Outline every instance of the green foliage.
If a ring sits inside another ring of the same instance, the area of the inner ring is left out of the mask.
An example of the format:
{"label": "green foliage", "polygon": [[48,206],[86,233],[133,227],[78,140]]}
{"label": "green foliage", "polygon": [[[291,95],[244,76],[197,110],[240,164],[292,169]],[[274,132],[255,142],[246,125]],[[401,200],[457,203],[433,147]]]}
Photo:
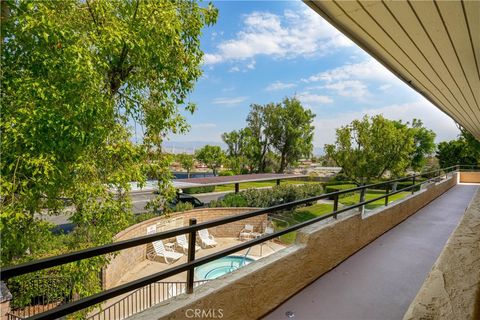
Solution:
{"label": "green foliage", "polygon": [[294,164],[301,158],[310,156],[313,148],[313,128],[312,123],[315,116],[310,110],[303,108],[299,100],[295,98],[286,98],[280,103],[271,103],[264,105],[252,104],[247,119],[247,128],[222,134],[222,138],[228,147],[228,154],[230,158],[230,168],[238,173],[247,169],[251,172],[284,172],[287,166]]}
{"label": "green foliage", "polygon": [[184,154],[180,154],[176,155],[176,160],[179,162],[183,169],[185,169],[187,172],[187,178],[190,178],[190,173],[193,168],[195,164],[195,159],[193,155],[188,155],[190,154],[182,153]]}
{"label": "green foliage", "polygon": [[235,194],[236,193],[230,193],[232,194],[228,194],[221,200],[214,200],[210,202],[209,206],[212,207],[247,207],[248,205],[247,199],[243,195],[239,193]]}
{"label": "green foliage", "polygon": [[301,185],[285,185],[275,186],[270,189],[250,189],[244,190],[238,193],[232,193],[228,194],[221,200],[211,202],[209,206],[214,207],[268,207],[279,204],[307,198],[321,194],[323,189],[321,185],[322,184],[312,183],[311,184]]}
{"label": "green foliage", "polygon": [[434,153],[436,147],[434,142],[436,135],[433,131],[428,129],[424,127],[422,121],[414,118],[410,129],[413,133],[414,143],[414,149],[411,155],[411,160],[410,167],[415,171],[421,171],[425,166],[427,162],[427,157],[433,153]]}
{"label": "green foliage", "polygon": [[375,179],[379,179],[388,171],[394,176],[398,176],[403,174],[411,163],[410,156],[414,150],[414,146],[413,131],[409,130],[407,126],[400,123],[386,119],[381,114],[370,118],[366,116],[361,120],[354,120],[351,124],[342,127],[336,130],[336,140],[335,144],[325,145],[325,150],[328,156],[334,159],[337,164],[342,167],[342,171],[345,176],[359,184],[363,184]]}
{"label": "green foliage", "polygon": [[[183,133],[189,128],[181,114],[184,109],[192,113],[196,107],[186,101],[201,73],[202,52],[200,48],[201,30],[216,21],[217,10],[210,5],[202,6],[190,1],[120,1],[43,0],[39,1],[2,1],[2,13],[8,4],[8,15],[1,25],[2,114],[1,131],[2,158],[0,163],[2,204],[0,226],[2,237],[1,265],[7,265],[111,242],[113,235],[128,225],[132,218],[128,193],[131,181],[145,182],[145,175],[156,176],[161,195],[151,205],[160,207],[175,193],[170,184],[169,157],[161,152],[161,142],[166,133]],[[100,256],[56,269],[56,273],[73,275],[75,292],[83,296],[99,290],[98,271],[108,260]],[[64,243],[55,242],[47,224],[38,220],[35,213],[56,214],[66,210],[73,211],[71,220],[77,226]],[[132,120],[146,129],[142,145],[133,145],[129,124]]]}
{"label": "green foliage", "polygon": [[203,163],[213,171],[214,176],[217,176],[217,171],[226,160],[226,155],[219,146],[206,145],[200,149],[196,153],[196,158]]}
{"label": "green foliage", "polygon": [[194,207],[191,203],[187,202],[179,202],[172,208],[172,212],[182,212],[194,209]]}
{"label": "green foliage", "polygon": [[191,194],[206,193],[214,192],[215,190],[215,186],[206,186],[202,187],[195,187],[182,189],[183,192],[187,194]]}
{"label": "green foliage", "polygon": [[464,130],[462,130],[461,136],[455,140],[440,142],[437,147],[437,151],[436,155],[439,161],[440,168],[443,168],[458,165],[476,165],[480,164],[480,143],[471,134]]}
{"label": "green foliage", "polygon": [[267,109],[270,114],[266,117],[269,121],[266,128],[266,134],[269,138],[271,145],[279,156],[280,160],[279,167],[277,172],[283,173],[287,166],[294,164],[302,157],[310,157],[313,149],[313,139],[314,127],[312,123],[315,116],[309,109],[304,109],[299,100],[295,98],[285,98],[281,104],[277,104],[274,108]]}
{"label": "green foliage", "polygon": [[[354,184],[338,184],[336,185],[331,185],[325,186],[325,193],[329,193],[341,191],[349,189],[355,188],[358,186]],[[345,197],[352,193],[346,193],[341,195],[339,196],[341,197]]]}
{"label": "green foliage", "polygon": [[225,170],[220,172],[219,171],[219,176],[233,176],[237,174],[237,173],[231,170]]}

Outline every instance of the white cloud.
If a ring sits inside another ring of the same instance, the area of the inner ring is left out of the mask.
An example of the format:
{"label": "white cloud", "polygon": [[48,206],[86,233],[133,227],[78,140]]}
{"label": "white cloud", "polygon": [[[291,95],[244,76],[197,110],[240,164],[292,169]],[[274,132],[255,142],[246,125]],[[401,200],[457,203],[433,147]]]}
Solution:
{"label": "white cloud", "polygon": [[368,90],[366,85],[362,82],[358,80],[344,80],[346,81],[341,81],[325,84],[324,88],[332,90],[336,92],[339,96],[353,97],[359,99],[363,98],[368,94]]}
{"label": "white cloud", "polygon": [[393,86],[390,84],[385,84],[378,87],[378,89],[382,91],[385,91],[391,88]]}
{"label": "white cloud", "polygon": [[354,45],[351,41],[338,31],[311,9],[305,7],[295,12],[288,10],[284,11],[283,15],[278,15],[267,12],[254,12],[244,16],[243,29],[238,32],[234,38],[224,41],[219,44],[215,53],[207,53],[204,57],[204,64],[214,64],[229,61],[239,61],[253,58],[257,55],[268,55],[278,58],[291,58],[299,56],[307,57],[312,56],[320,56],[333,53],[336,48]]}
{"label": "white cloud", "polygon": [[349,63],[339,67],[326,71],[318,73],[302,80],[305,82],[316,82],[320,81],[331,82],[354,79],[361,80],[373,80],[387,82],[396,82],[401,81],[392,74],[392,73],[376,60],[372,58],[368,58],[367,60],[359,63]]}
{"label": "white cloud", "polygon": [[240,68],[237,66],[233,66],[235,67],[230,68],[229,71],[230,72],[240,72]]}
{"label": "white cloud", "polygon": [[312,94],[308,92],[303,92],[295,96],[306,106],[311,108],[313,107],[317,107],[323,104],[333,103],[333,99],[327,96],[322,95]]}
{"label": "white cloud", "polygon": [[197,129],[202,129],[213,128],[217,127],[217,125],[213,123],[199,123],[197,124],[192,124],[191,127]]}
{"label": "white cloud", "polygon": [[323,148],[324,144],[329,144],[335,142],[335,129],[350,123],[352,120],[361,118],[366,114],[370,116],[380,114],[387,118],[394,120],[412,121],[413,118],[421,119],[426,127],[433,130],[437,135],[436,140],[437,142],[446,140],[455,139],[459,132],[453,120],[448,116],[439,110],[424,98],[415,102],[410,103],[389,105],[384,107],[364,110],[355,112],[347,112],[338,114],[333,117],[329,116],[321,117],[317,116],[314,123],[315,127],[315,131],[314,146]]}
{"label": "white cloud", "polygon": [[221,97],[213,99],[213,104],[222,105],[228,105],[226,106],[236,105],[241,103],[247,100],[248,97],[242,96],[238,97],[233,97],[229,98],[225,97]]}
{"label": "white cloud", "polygon": [[265,89],[267,91],[273,91],[286,89],[295,87],[297,85],[293,83],[286,83],[278,81],[277,81],[268,85]]}

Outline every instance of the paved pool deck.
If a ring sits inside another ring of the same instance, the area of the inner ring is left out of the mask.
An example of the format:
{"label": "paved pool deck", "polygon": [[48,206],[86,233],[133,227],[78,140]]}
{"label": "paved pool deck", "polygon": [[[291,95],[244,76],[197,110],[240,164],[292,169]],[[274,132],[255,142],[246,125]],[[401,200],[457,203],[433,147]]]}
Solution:
{"label": "paved pool deck", "polygon": [[427,276],[449,237],[459,222],[479,186],[472,185],[457,185],[407,219],[372,242],[289,299],[263,319],[274,320],[288,319],[305,320],[398,320],[402,318]]}

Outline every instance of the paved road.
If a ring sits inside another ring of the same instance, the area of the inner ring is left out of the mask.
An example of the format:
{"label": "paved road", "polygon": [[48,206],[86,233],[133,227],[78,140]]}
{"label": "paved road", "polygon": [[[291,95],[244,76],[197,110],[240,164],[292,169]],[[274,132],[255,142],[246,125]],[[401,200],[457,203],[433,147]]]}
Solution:
{"label": "paved road", "polygon": [[[145,207],[149,200],[151,200],[155,195],[151,192],[131,192],[132,199],[133,213],[141,213],[146,211]],[[193,195],[201,201],[205,203],[209,203],[213,200],[217,200],[221,198],[231,192],[223,192],[219,193],[214,193]]]}
{"label": "paved road", "polygon": [[309,320],[400,320],[417,293],[452,232],[457,225],[474,194],[478,186],[457,185],[418,212],[365,247],[282,304],[265,318],[269,320],[286,319]]}
{"label": "paved road", "polygon": [[[150,191],[143,192],[131,192],[132,200],[132,209],[135,214],[146,212],[145,206],[155,195]],[[65,214],[62,214],[53,216],[47,215],[42,216],[38,215],[36,216],[56,225],[56,229],[59,233],[61,229],[64,232],[69,232],[73,230],[74,226],[69,220],[69,215]],[[198,199],[205,203],[209,203],[210,201],[219,199],[229,192],[223,192],[221,193],[215,193],[195,195]]]}

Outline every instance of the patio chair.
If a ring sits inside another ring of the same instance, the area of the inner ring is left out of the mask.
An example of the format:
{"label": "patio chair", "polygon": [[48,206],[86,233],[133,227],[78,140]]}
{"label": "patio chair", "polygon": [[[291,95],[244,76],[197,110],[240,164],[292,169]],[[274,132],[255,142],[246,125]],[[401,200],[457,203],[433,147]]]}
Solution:
{"label": "patio chair", "polygon": [[209,234],[208,229],[202,229],[198,231],[200,243],[203,248],[214,247],[218,244],[217,243],[212,235]]}
{"label": "patio chair", "polygon": [[[188,251],[188,247],[189,247],[186,235],[185,234],[181,234],[181,235],[176,236],[176,245],[182,249],[184,253],[187,253]],[[200,250],[200,246],[196,245],[195,246],[195,251],[196,251]]]}
{"label": "patio chair", "polygon": [[249,224],[246,224],[244,228],[240,231],[239,235],[239,239],[242,240],[248,239],[255,238],[261,235],[260,233],[254,232],[254,226]]}
{"label": "patio chair", "polygon": [[153,261],[157,256],[162,257],[163,257],[166,263],[170,264],[176,261],[181,258],[183,254],[171,250],[167,250],[164,245],[164,243],[160,240],[152,242],[153,248],[153,252],[149,252],[146,257]]}

